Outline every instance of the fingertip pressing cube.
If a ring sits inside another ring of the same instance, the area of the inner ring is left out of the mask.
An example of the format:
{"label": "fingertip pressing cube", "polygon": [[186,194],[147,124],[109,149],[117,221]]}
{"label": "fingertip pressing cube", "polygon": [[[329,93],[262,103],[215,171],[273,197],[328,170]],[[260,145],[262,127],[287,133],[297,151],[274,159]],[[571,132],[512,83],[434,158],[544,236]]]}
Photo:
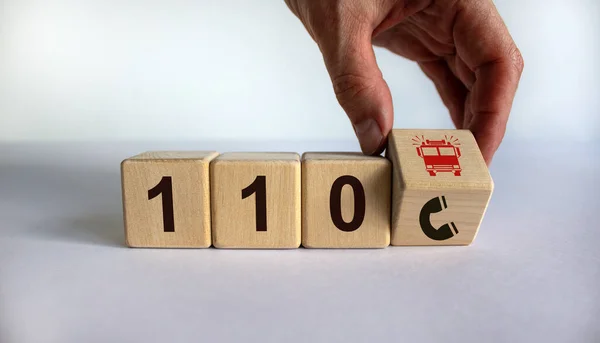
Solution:
{"label": "fingertip pressing cube", "polygon": [[131,247],[182,248],[206,248],[211,246],[211,240],[209,164],[219,153],[211,151],[150,151],[123,160],[121,164],[122,192],[126,244]]}
{"label": "fingertip pressing cube", "polygon": [[344,153],[306,152],[302,159],[302,245],[307,248],[383,248],[388,246],[390,242],[391,163],[381,156],[366,156],[360,153]]}
{"label": "fingertip pressing cube", "polygon": [[474,241],[485,213],[494,188],[493,180],[472,133],[467,130],[427,130],[393,129],[388,138],[388,147],[385,154],[393,163],[393,188],[391,245],[398,246],[423,245],[469,245]]}
{"label": "fingertip pressing cube", "polygon": [[300,184],[301,180],[300,157],[297,153],[270,153],[250,152],[232,153],[224,153],[211,162],[211,186],[213,245],[217,248],[239,248],[276,249],[299,248],[301,241],[301,191]]}

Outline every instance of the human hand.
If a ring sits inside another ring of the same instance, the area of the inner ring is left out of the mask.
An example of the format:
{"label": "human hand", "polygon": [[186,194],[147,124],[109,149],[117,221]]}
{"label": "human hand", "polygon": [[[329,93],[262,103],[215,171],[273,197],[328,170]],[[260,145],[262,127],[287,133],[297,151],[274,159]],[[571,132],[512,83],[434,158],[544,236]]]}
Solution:
{"label": "human hand", "polygon": [[387,136],[393,125],[393,109],[390,91],[378,67],[372,45],[383,47],[401,56],[417,62],[426,75],[432,80],[456,127],[472,131],[488,166],[504,136],[512,104],[523,69],[523,58],[491,0],[285,0],[288,7],[298,17],[320,49],[338,101],[350,119],[364,154],[380,154],[385,148]]}

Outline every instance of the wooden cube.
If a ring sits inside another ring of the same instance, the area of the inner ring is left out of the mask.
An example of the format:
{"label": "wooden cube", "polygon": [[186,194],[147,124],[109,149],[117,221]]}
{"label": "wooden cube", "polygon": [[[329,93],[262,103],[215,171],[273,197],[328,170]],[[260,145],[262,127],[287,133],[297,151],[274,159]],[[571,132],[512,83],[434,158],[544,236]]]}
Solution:
{"label": "wooden cube", "polygon": [[393,163],[392,234],[391,245],[470,245],[475,239],[493,191],[493,181],[473,135],[469,130],[425,130],[393,129],[388,138],[388,147],[385,154]]}
{"label": "wooden cube", "polygon": [[251,248],[272,249],[299,248],[301,241],[301,173],[300,156],[296,153],[269,153],[248,152],[244,153],[224,153],[211,162],[211,185],[213,245],[218,248]]}
{"label": "wooden cube", "polygon": [[219,153],[210,151],[159,151],[143,153],[124,160],[121,164],[122,190],[126,243],[129,247],[199,248],[207,248],[211,245],[209,164]]}
{"label": "wooden cube", "polygon": [[302,167],[302,245],[308,248],[383,248],[389,246],[390,238],[391,173],[392,169],[390,161],[380,156],[366,156],[360,153],[319,153],[314,152],[303,154]]}

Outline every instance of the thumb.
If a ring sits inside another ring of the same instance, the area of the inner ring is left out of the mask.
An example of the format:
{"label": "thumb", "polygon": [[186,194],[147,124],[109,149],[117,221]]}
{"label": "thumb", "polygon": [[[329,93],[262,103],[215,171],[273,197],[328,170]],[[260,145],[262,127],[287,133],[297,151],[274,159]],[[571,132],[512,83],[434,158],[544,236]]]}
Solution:
{"label": "thumb", "polygon": [[351,121],[363,153],[367,155],[381,154],[386,144],[387,136],[393,125],[393,107],[390,91],[377,64],[371,41],[372,30],[366,29],[362,30],[355,27],[349,32],[339,32],[345,30],[338,30],[337,36],[320,43],[326,67],[330,76],[337,100]]}

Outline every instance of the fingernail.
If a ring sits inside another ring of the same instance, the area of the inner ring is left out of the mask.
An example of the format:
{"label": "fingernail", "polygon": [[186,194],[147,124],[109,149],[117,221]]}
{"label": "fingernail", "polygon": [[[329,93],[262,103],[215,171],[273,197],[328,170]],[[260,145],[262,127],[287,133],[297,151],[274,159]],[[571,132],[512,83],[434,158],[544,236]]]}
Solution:
{"label": "fingernail", "polygon": [[383,138],[383,136],[378,124],[374,119],[370,118],[360,123],[354,125],[354,129],[359,141],[362,150],[364,154],[372,155],[379,147]]}

